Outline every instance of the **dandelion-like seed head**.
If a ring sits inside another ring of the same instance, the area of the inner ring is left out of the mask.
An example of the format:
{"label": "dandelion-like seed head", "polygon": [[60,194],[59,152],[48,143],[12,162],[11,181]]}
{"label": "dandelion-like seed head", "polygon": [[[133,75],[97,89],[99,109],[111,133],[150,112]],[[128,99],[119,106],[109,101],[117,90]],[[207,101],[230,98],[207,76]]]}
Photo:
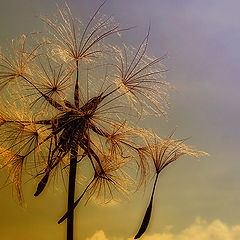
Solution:
{"label": "dandelion-like seed head", "polygon": [[120,200],[119,196],[123,197],[124,196],[126,197],[128,193],[128,189],[130,189],[130,186],[133,182],[129,175],[121,167],[126,164],[128,160],[120,157],[113,156],[112,154],[108,155],[104,155],[100,155],[100,159],[101,167],[97,163],[95,170],[95,175],[92,183],[88,191],[88,199],[93,197],[100,203],[108,203],[114,200]]}
{"label": "dandelion-like seed head", "polygon": [[[8,175],[8,179],[13,185],[14,186],[17,197],[20,203],[23,204],[24,201],[22,189],[22,177],[24,161],[24,157],[13,153],[13,152],[10,151],[1,147],[0,148],[0,167],[7,167],[8,169],[9,174]],[[9,181],[6,181],[6,185],[8,182]]]}
{"label": "dandelion-like seed head", "polygon": [[0,56],[0,88],[4,87],[10,83],[14,83],[19,80],[23,82],[27,81],[26,80],[26,76],[30,76],[31,74],[30,65],[34,60],[38,54],[38,50],[41,46],[41,44],[36,44],[36,46],[27,47],[27,40],[31,38],[31,34],[29,35],[23,35],[18,39],[16,41],[12,41],[11,50],[11,51],[7,56],[7,53],[1,53]]}
{"label": "dandelion-like seed head", "polygon": [[71,11],[67,4],[64,9],[58,8],[58,17],[53,19],[46,17],[39,17],[48,27],[50,31],[50,34],[47,41],[52,44],[52,50],[51,52],[68,62],[71,61],[79,62],[80,61],[85,60],[89,62],[94,61],[95,57],[101,56],[104,51],[104,48],[102,44],[99,44],[107,37],[119,31],[118,25],[114,23],[112,17],[105,17],[102,15],[98,17],[101,6],[97,10],[92,16],[90,20],[85,25],[78,19],[73,16]]}
{"label": "dandelion-like seed head", "polygon": [[146,137],[146,147],[139,149],[140,155],[142,155],[142,157],[151,159],[154,165],[156,173],[158,174],[167,166],[171,163],[175,161],[179,158],[184,155],[190,155],[188,156],[198,157],[202,155],[208,155],[205,152],[192,149],[192,148],[184,144],[184,143],[186,139],[178,140],[173,139],[174,131],[168,138],[164,139],[159,138],[155,135],[152,139],[147,139]]}
{"label": "dandelion-like seed head", "polygon": [[[13,184],[19,200],[23,203],[22,182],[24,173],[38,181],[34,196],[39,196],[59,172],[65,181],[65,172],[68,177],[68,208],[66,214],[60,219],[59,224],[67,218],[68,240],[73,240],[73,221],[74,209],[82,198],[86,195],[87,200],[95,199],[103,203],[107,203],[126,197],[137,185],[137,190],[145,183],[153,166],[156,176],[169,164],[184,155],[198,156],[206,154],[195,150],[184,144],[184,140],[173,140],[173,133],[166,139],[162,139],[139,127],[141,123],[142,116],[148,113],[156,115],[165,115],[169,105],[168,98],[169,91],[172,87],[164,80],[166,69],[162,62],[166,57],[154,58],[147,56],[147,49],[150,30],[136,49],[126,47],[123,43],[123,49],[115,47],[111,37],[120,37],[120,32],[130,29],[120,29],[118,24],[114,22],[112,17],[100,16],[99,12],[105,1],[93,14],[85,25],[72,15],[70,8],[66,5],[63,10],[58,8],[58,17],[40,17],[49,30],[46,34],[34,34],[40,39],[32,38],[33,34],[24,35],[17,40],[12,42],[10,54],[0,53],[0,89],[1,93],[0,118],[0,163],[2,168],[8,168],[7,182]],[[89,177],[80,197],[75,199],[76,174]],[[82,169],[82,161],[87,164],[87,173],[79,172],[77,168]],[[146,229],[146,223],[136,236],[141,236]],[[150,218],[150,209],[147,215],[148,222]]]}
{"label": "dandelion-like seed head", "polygon": [[115,66],[117,70],[118,74],[115,76],[117,85],[119,90],[123,92],[126,96],[134,109],[139,113],[146,113],[161,114],[166,115],[166,110],[169,106],[168,97],[168,90],[172,88],[170,84],[164,81],[164,73],[166,72],[166,68],[162,63],[166,56],[159,58],[151,58],[146,55],[149,33],[144,40],[135,51],[131,50],[125,46],[124,46],[122,51],[118,48],[115,49],[116,53],[116,59],[117,63]]}

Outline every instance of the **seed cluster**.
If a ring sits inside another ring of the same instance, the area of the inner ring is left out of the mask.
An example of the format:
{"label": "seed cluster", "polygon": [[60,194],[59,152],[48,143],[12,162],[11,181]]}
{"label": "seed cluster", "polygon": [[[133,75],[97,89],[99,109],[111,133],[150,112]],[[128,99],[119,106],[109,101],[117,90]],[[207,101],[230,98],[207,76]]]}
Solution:
{"label": "seed cluster", "polygon": [[[146,230],[151,214],[153,196],[159,173],[170,163],[176,160],[183,155],[198,156],[205,153],[193,150],[184,144],[182,140],[174,140],[172,134],[164,140],[147,130],[139,128],[137,124],[145,114],[165,115],[169,104],[167,98],[168,92],[171,87],[163,78],[166,70],[162,63],[165,57],[151,58],[146,55],[150,30],[137,48],[123,46],[114,46],[114,39],[131,29],[122,29],[115,23],[111,17],[100,16],[99,11],[100,7],[86,24],[73,17],[67,5],[64,10],[59,9],[58,16],[54,18],[40,17],[49,30],[44,34],[30,34],[21,36],[18,40],[12,42],[11,53],[0,53],[0,89],[3,96],[0,112],[0,154],[1,166],[9,169],[8,180],[13,183],[20,201],[23,202],[22,185],[23,172],[30,173],[39,181],[34,195],[37,196],[42,193],[52,177],[59,171],[68,173],[69,180],[68,199],[68,209],[65,215],[60,219],[59,223],[68,218],[68,239],[72,239],[70,227],[73,221],[74,209],[82,198],[91,199],[100,199],[106,203],[111,201],[120,195],[124,196],[132,189],[131,185],[136,185],[138,190],[151,174],[157,174],[152,194],[151,201],[141,227],[135,238],[139,238]],[[82,168],[82,162],[87,162],[89,166],[87,175],[89,178],[79,198],[75,199],[76,168]]]}

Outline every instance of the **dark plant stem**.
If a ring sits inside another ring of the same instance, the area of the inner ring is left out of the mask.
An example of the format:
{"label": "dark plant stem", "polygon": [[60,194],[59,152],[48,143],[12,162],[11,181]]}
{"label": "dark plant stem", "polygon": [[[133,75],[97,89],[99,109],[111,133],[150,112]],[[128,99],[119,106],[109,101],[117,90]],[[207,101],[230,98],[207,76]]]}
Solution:
{"label": "dark plant stem", "polygon": [[[75,188],[76,176],[77,156],[77,147],[73,147],[71,150],[70,163],[69,176],[68,195],[68,207],[67,211],[69,214],[67,220],[67,240],[73,240],[73,236],[74,232],[73,233],[74,225],[74,204],[75,198],[74,200],[75,194]],[[79,81],[78,83],[79,77],[79,63],[80,62],[76,61],[76,75],[77,73],[76,79],[74,95],[74,102],[76,107],[79,108]]]}
{"label": "dark plant stem", "polygon": [[151,198],[153,198],[155,191],[155,189],[159,175],[159,172],[157,172],[157,173],[154,184],[152,192],[152,194]]}
{"label": "dark plant stem", "polygon": [[137,239],[141,237],[145,232],[149,224],[151,216],[153,200],[154,195],[155,191],[155,189],[159,175],[159,172],[157,172],[157,173],[154,184],[151,196],[151,199],[146,211],[141,225],[138,232],[135,236],[134,239]]}
{"label": "dark plant stem", "polygon": [[74,97],[74,102],[76,107],[79,108],[79,62],[77,59],[76,64],[76,75],[77,73],[75,86]]}
{"label": "dark plant stem", "polygon": [[[93,178],[89,184],[87,186],[83,192],[80,196],[74,203],[73,207],[75,210],[75,208],[78,204],[82,198],[85,194],[86,192],[93,182],[95,178]],[[58,224],[62,223],[67,217],[68,219],[69,214],[67,211],[62,218],[58,221]]]}
{"label": "dark plant stem", "polygon": [[76,175],[77,157],[77,149],[72,149],[71,152],[70,163],[69,176],[68,195],[68,212],[69,214],[67,220],[67,240],[73,240],[73,232],[74,214],[74,203],[75,189]]}

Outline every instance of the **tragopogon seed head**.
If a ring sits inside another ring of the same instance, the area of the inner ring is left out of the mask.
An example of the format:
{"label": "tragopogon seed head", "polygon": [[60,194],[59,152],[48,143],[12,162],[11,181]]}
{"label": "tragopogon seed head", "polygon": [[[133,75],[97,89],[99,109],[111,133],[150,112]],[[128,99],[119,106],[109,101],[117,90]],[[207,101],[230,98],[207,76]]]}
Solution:
{"label": "tragopogon seed head", "polygon": [[156,173],[159,174],[166,166],[175,161],[179,158],[184,155],[190,155],[188,156],[198,157],[202,155],[208,155],[205,152],[192,149],[192,148],[184,144],[184,143],[186,139],[180,140],[175,140],[173,139],[174,131],[168,138],[164,139],[159,138],[155,135],[152,139],[147,138],[145,139],[146,143],[146,147],[141,148],[139,149],[140,155],[144,162],[148,157],[151,160],[154,165]]}
{"label": "tragopogon seed head", "polygon": [[[22,176],[24,160],[24,157],[13,153],[13,152],[10,151],[1,147],[0,148],[0,167],[7,167],[9,172],[8,176],[8,180],[14,185],[18,199],[21,204],[24,202],[22,190]],[[8,183],[8,182],[9,181],[5,182]]]}
{"label": "tragopogon seed head", "polygon": [[46,17],[39,17],[49,28],[49,32],[50,34],[47,41],[51,44],[52,48],[51,52],[55,55],[68,62],[71,61],[80,61],[85,60],[89,61],[94,60],[95,57],[100,56],[104,52],[104,48],[102,44],[99,44],[107,37],[119,31],[118,25],[114,23],[112,17],[98,17],[101,5],[97,10],[92,16],[90,20],[84,26],[81,21],[73,17],[70,8],[66,5],[65,9],[61,10],[59,7],[58,11],[59,15],[57,18],[53,19]]}
{"label": "tragopogon seed head", "polygon": [[116,54],[116,60],[117,62],[115,66],[117,70],[117,74],[115,76],[115,80],[118,87],[119,91],[123,92],[129,100],[135,110],[139,113],[148,113],[161,114],[166,115],[166,109],[170,105],[167,99],[168,95],[168,90],[173,87],[168,83],[163,80],[166,69],[162,62],[166,56],[159,58],[151,58],[146,55],[146,53],[148,42],[149,32],[146,37],[136,50],[131,50],[125,46],[124,47],[122,52],[119,48],[115,48]]}
{"label": "tragopogon seed head", "polygon": [[25,77],[31,75],[30,65],[38,54],[37,51],[41,46],[41,44],[36,44],[36,46],[28,48],[26,45],[27,45],[27,41],[30,36],[31,35],[22,35],[20,38],[15,41],[12,41],[11,53],[7,55],[3,53],[0,54],[0,88],[2,88],[10,83],[13,83],[18,80],[24,82],[27,81],[23,78]]}

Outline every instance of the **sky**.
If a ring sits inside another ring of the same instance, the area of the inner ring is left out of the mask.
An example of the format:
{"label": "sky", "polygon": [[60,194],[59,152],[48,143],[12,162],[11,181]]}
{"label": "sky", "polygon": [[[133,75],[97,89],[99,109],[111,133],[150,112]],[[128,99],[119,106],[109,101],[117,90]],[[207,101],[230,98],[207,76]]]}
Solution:
{"label": "sky", "polygon": [[[240,117],[239,71],[240,53],[240,17],[239,12],[240,2],[236,0],[120,0],[108,0],[101,10],[101,13],[113,16],[122,27],[136,27],[123,36],[128,43],[136,47],[145,36],[150,22],[151,28],[148,53],[157,57],[167,54],[167,58],[164,63],[168,67],[167,80],[178,90],[171,92],[171,108],[168,112],[168,121],[161,118],[148,117],[144,121],[148,124],[162,137],[166,136],[176,127],[176,136],[180,138],[191,137],[187,143],[209,153],[209,157],[202,157],[197,160],[189,157],[184,157],[173,164],[161,175],[157,186],[151,223],[143,239],[148,240],[160,239],[165,240],[188,240],[192,239],[219,240],[233,240],[240,239],[240,161],[239,157]],[[49,187],[45,193],[37,199],[33,195],[35,188],[34,183],[28,182],[24,188],[25,197],[27,206],[23,209],[12,197],[11,188],[4,188],[0,190],[0,232],[3,240],[19,239],[31,239],[40,240],[65,239],[65,224],[60,225],[56,223],[63,213],[66,206],[66,191],[62,188]],[[132,195],[130,200],[108,206],[99,206],[94,203],[79,206],[76,211],[76,239],[93,240],[127,240],[135,235],[149,200],[149,187],[145,192],[141,191]],[[41,30],[41,22],[34,16],[42,14],[50,15],[56,13],[56,2],[44,0],[10,0],[1,2],[0,15],[0,45],[4,48],[10,46],[11,40],[24,33]],[[102,1],[90,0],[72,0],[67,3],[76,17],[87,19],[96,10]]]}

